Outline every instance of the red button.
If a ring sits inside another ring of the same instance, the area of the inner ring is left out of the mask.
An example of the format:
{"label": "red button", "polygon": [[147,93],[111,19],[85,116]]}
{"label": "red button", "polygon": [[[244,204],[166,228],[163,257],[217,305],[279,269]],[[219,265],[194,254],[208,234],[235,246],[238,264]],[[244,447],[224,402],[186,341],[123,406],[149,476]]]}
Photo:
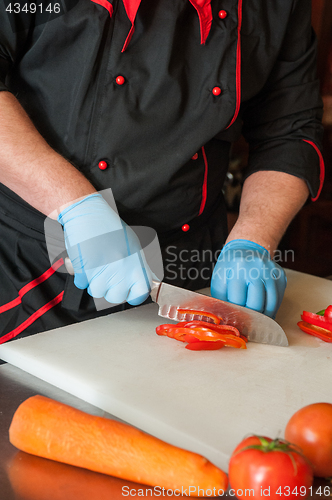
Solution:
{"label": "red button", "polygon": [[221,19],[225,19],[227,16],[227,12],[224,10],[220,10],[218,14],[219,18]]}
{"label": "red button", "polygon": [[218,96],[221,94],[221,88],[219,87],[214,87],[212,91],[213,95]]}
{"label": "red button", "polygon": [[197,160],[198,158],[198,153],[196,153],[192,156],[192,160]]}
{"label": "red button", "polygon": [[100,161],[98,165],[99,169],[104,170],[106,169],[108,165],[107,165],[106,161]]}
{"label": "red button", "polygon": [[123,76],[119,75],[120,76],[116,77],[116,83],[119,85],[123,85],[125,82],[125,78]]}
{"label": "red button", "polygon": [[190,228],[191,227],[187,224],[184,224],[182,227],[182,231],[187,232]]}

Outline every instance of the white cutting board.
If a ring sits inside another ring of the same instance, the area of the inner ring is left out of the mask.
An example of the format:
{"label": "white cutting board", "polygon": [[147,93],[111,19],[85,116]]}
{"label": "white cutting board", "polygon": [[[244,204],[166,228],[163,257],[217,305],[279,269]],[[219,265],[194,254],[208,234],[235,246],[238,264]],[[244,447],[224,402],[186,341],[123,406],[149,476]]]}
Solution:
{"label": "white cutting board", "polygon": [[222,351],[194,352],[185,349],[184,344],[155,334],[155,326],[167,321],[157,316],[158,305],[152,304],[32,336],[0,346],[0,358],[172,444],[198,452],[226,471],[230,454],[243,436],[253,433],[282,438],[286,422],[296,410],[310,403],[323,401],[332,403],[332,345],[301,332],[296,325],[303,309],[315,312],[332,303],[332,281],[287,270],[288,286],[277,320],[286,331],[290,347],[280,347],[249,343],[247,351],[225,347]]}

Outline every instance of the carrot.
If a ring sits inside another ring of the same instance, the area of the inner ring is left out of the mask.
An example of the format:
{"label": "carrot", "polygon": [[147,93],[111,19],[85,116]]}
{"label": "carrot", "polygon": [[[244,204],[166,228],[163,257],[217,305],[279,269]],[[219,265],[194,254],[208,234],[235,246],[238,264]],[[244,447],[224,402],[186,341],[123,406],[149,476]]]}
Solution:
{"label": "carrot", "polygon": [[19,406],[14,415],[9,431],[10,442],[20,450],[42,457],[129,480],[135,482],[174,490],[196,486],[195,490],[187,491],[193,496],[204,496],[206,490],[216,489],[215,494],[220,490],[226,491],[228,482],[226,474],[202,456],[176,447],[126,424],[105,418],[93,416],[48,398],[38,395],[28,399]]}

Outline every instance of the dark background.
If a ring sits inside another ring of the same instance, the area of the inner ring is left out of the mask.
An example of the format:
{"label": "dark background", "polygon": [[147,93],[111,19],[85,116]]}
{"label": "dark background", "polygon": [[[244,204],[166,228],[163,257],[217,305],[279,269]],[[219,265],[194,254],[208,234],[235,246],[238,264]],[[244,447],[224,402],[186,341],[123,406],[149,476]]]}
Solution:
{"label": "dark background", "polygon": [[[312,24],[318,38],[318,53],[317,70],[321,85],[321,92],[324,103],[324,114],[323,118],[324,128],[323,156],[325,161],[326,176],[324,186],[319,199],[315,202],[308,201],[295,218],[286,232],[279,246],[280,251],[293,250],[294,259],[287,259],[287,262],[278,262],[284,267],[319,276],[332,278],[332,0],[312,0]],[[228,207],[228,216],[229,230],[233,225],[237,218],[238,203],[241,190],[242,179],[247,160],[248,150],[246,142],[241,138],[233,147],[232,151],[230,171],[225,187],[225,194]]]}

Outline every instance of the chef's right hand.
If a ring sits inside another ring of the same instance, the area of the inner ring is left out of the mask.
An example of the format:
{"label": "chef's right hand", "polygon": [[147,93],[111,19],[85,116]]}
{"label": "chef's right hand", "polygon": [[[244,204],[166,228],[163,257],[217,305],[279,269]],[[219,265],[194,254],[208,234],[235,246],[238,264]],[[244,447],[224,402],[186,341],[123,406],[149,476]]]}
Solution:
{"label": "chef's right hand", "polygon": [[132,305],[137,305],[145,301],[151,291],[151,272],[147,264],[139,241],[133,230],[122,221],[118,215],[107,203],[100,194],[96,193],[88,196],[62,210],[57,218],[64,228],[65,245],[75,273],[74,284],[81,289],[87,288],[88,293],[95,298],[103,297],[112,304],[119,304],[126,301]]}

